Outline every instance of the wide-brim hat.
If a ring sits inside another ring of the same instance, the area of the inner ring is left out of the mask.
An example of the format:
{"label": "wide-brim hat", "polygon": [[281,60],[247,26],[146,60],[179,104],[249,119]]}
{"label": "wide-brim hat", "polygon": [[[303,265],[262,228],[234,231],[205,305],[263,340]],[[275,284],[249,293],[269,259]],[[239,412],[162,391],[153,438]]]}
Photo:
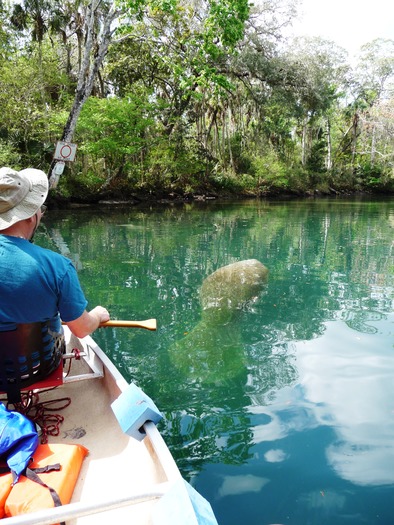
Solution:
{"label": "wide-brim hat", "polygon": [[31,217],[35,214],[46,199],[48,192],[48,179],[46,174],[42,171],[37,169],[31,168],[24,169],[18,172],[8,167],[0,168],[0,230],[3,230],[20,221]]}

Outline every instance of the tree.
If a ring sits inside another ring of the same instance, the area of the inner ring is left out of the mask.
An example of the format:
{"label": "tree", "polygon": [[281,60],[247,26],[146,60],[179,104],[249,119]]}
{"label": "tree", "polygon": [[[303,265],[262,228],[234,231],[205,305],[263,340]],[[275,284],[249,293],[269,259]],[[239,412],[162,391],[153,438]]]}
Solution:
{"label": "tree", "polygon": [[[62,141],[71,142],[82,107],[92,92],[94,82],[103,63],[114,33],[117,29],[122,39],[126,36],[131,24],[123,20],[120,29],[112,24],[121,15],[131,18],[142,18],[144,6],[163,11],[172,15],[176,15],[176,5],[175,0],[171,3],[154,0],[146,4],[142,1],[132,2],[119,2],[119,7],[115,7],[115,2],[103,2],[99,0],[94,0],[88,4],[85,22],[85,45],[83,57],[73,104],[61,138]],[[203,40],[203,47],[209,55],[217,54],[216,48],[233,47],[242,34],[243,25],[248,16],[248,5],[247,0],[213,0],[209,5],[209,11],[204,26],[204,33],[198,37]],[[57,161],[53,161],[50,169],[52,186],[56,186],[58,178],[53,171]],[[99,34],[95,40],[95,29],[97,23],[99,28]]]}
{"label": "tree", "polygon": [[394,73],[394,40],[378,38],[366,44],[361,47],[357,69],[356,80],[359,86],[364,90],[371,90],[375,95],[376,100],[385,98],[388,94],[389,90],[393,87]]}
{"label": "tree", "polygon": [[[376,39],[370,43],[366,44],[361,48],[360,59],[358,67],[358,74],[360,86],[362,86],[362,90],[370,93],[370,107],[379,106],[388,96],[390,87],[393,87],[394,73],[394,41],[386,39]],[[367,127],[370,140],[370,161],[372,166],[374,165],[377,152],[377,126],[374,117],[370,118],[372,112],[368,112],[366,119],[369,125]]]}
{"label": "tree", "polygon": [[385,113],[386,102],[389,100],[394,78],[394,40],[377,39],[362,46],[356,68],[353,74],[352,82],[349,84],[351,101],[343,111],[343,115],[347,119],[348,125],[343,135],[341,146],[341,153],[350,154],[353,173],[361,172],[365,169],[367,174],[374,171],[377,154],[382,158],[382,151],[378,151],[378,144],[382,145],[382,130],[388,128],[379,126],[380,112]]}
{"label": "tree", "polygon": [[0,135],[7,143],[9,148],[18,152],[17,161],[13,160],[13,164],[32,164],[45,170],[52,155],[53,144],[58,130],[57,114],[62,111],[62,102],[56,95],[68,81],[61,72],[58,54],[56,50],[44,43],[42,57],[38,53],[37,46],[33,46],[27,54],[16,50],[9,59],[0,64]]}
{"label": "tree", "polygon": [[[298,72],[304,79],[298,90],[301,120],[299,121],[302,151],[302,165],[306,167],[309,162],[311,170],[315,171],[318,166],[323,169],[324,165],[320,164],[318,157],[325,154],[325,167],[332,168],[332,152],[331,127],[329,116],[335,104],[343,94],[347,81],[348,67],[346,63],[346,51],[331,42],[318,37],[312,38],[297,38],[292,44],[292,49],[289,55],[289,59],[296,61]],[[315,156],[311,155],[315,151]]]}

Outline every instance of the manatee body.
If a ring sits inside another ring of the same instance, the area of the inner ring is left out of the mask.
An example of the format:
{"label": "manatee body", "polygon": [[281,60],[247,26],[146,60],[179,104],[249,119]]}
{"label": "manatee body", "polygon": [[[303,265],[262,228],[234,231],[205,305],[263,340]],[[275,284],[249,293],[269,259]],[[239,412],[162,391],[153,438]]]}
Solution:
{"label": "manatee body", "polygon": [[200,292],[200,300],[205,321],[210,319],[215,323],[224,323],[229,321],[237,311],[241,308],[243,304],[257,296],[261,291],[268,278],[268,270],[262,263],[255,259],[249,259],[227,265],[220,268],[207,277],[202,284]]}
{"label": "manatee body", "polygon": [[190,380],[210,384],[217,384],[222,383],[244,373],[245,367],[243,347],[237,323],[222,324],[215,326],[201,320],[192,331],[169,347],[169,355],[172,362],[181,373]]}
{"label": "manatee body", "polygon": [[179,371],[190,379],[207,383],[225,382],[244,372],[244,350],[240,335],[236,314],[242,311],[242,306],[256,297],[263,288],[268,276],[268,269],[255,258],[234,263],[220,268],[207,277],[202,284],[200,292],[200,298],[202,309],[202,318],[189,334],[172,345],[169,349],[170,358]]}

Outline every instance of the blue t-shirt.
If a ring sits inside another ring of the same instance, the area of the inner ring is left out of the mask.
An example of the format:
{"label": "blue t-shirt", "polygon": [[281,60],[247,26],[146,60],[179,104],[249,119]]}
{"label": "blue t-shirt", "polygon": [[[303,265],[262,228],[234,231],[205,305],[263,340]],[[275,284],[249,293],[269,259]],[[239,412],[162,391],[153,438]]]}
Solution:
{"label": "blue t-shirt", "polygon": [[49,320],[57,321],[58,327],[57,331],[60,331],[59,313],[61,319],[66,322],[72,321],[80,317],[86,308],[87,301],[81,288],[76,271],[71,261],[62,255],[52,251],[33,244],[26,240],[12,236],[0,235],[0,323],[22,323],[43,322]]}

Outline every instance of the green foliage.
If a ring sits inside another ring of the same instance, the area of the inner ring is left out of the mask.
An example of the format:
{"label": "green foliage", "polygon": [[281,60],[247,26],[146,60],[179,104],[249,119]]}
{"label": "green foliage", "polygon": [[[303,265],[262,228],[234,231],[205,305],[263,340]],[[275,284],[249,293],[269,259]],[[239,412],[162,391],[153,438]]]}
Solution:
{"label": "green foliage", "polygon": [[181,142],[174,140],[156,140],[154,144],[147,148],[148,150],[146,162],[147,168],[145,175],[139,186],[158,192],[175,192],[187,194],[207,189],[205,177],[205,173],[207,169],[207,163],[200,151],[196,142],[191,139],[186,138]]}
{"label": "green foliage", "polygon": [[102,171],[95,166],[92,164],[92,169],[88,170],[80,171],[74,166],[66,169],[65,175],[61,176],[58,192],[62,195],[63,198],[77,198],[83,200],[90,200],[95,195],[100,194],[100,189],[105,182],[105,176],[98,174]]}
{"label": "green foliage", "polygon": [[355,172],[355,174],[361,186],[367,189],[387,189],[393,186],[393,175],[392,171],[382,163],[373,162],[369,159],[364,159],[358,166]]}
{"label": "green foliage", "polygon": [[[394,76],[392,53],[394,42],[377,40],[362,49],[363,62],[356,72],[351,70],[341,49],[322,39],[299,39],[279,47],[276,42],[287,19],[280,19],[278,0],[267,0],[262,16],[251,16],[248,0],[214,0],[191,4],[182,0],[119,0],[116,4],[122,16],[115,20],[116,32],[102,66],[96,73],[92,94],[82,106],[73,140],[78,145],[76,162],[68,165],[58,190],[66,197],[98,198],[103,195],[125,196],[134,192],[189,194],[199,192],[220,191],[261,195],[271,192],[366,189],[376,191],[391,191],[394,160],[393,95],[389,88]],[[83,21],[85,2],[44,2],[13,3],[13,17],[5,11],[0,28],[0,161],[20,166],[31,165],[48,170],[56,143],[62,135],[74,98],[86,37]],[[101,2],[95,13],[94,49],[98,54],[104,19],[113,2]]]}
{"label": "green foliage", "polygon": [[37,49],[34,45],[29,53],[16,53],[11,60],[3,62],[0,66],[0,129],[12,149],[19,152],[21,165],[28,164],[45,169],[53,153],[53,145],[61,129],[61,124],[54,123],[58,120],[58,113],[61,109],[61,93],[66,80],[59,70],[59,62],[55,51],[50,47],[43,47],[46,52],[42,57],[38,55]]}
{"label": "green foliage", "polygon": [[306,165],[308,172],[312,174],[312,181],[314,177],[317,183],[318,175],[326,172],[325,161],[327,153],[327,147],[325,138],[322,138],[315,141],[312,146]]}
{"label": "green foliage", "polygon": [[279,160],[277,154],[271,149],[266,152],[264,156],[254,156],[251,161],[251,172],[253,175],[258,187],[263,191],[270,189],[288,189],[288,170],[284,164]]}
{"label": "green foliage", "polygon": [[244,31],[244,27],[249,15],[249,4],[247,0],[211,0],[209,4],[209,15],[205,22],[206,32],[204,36],[205,44],[205,48],[212,57],[217,57],[220,52],[220,46],[217,45],[217,39],[219,39],[222,46],[232,49],[238,41],[242,39]]}
{"label": "green foliage", "polygon": [[144,136],[148,127],[153,124],[153,120],[148,115],[151,110],[150,103],[128,94],[125,98],[112,97],[104,99],[91,98],[84,107],[78,122],[77,135],[81,150],[97,158],[104,157],[110,162],[112,158],[121,158],[125,156],[134,157],[140,153],[144,145]]}
{"label": "green foliage", "polygon": [[4,141],[0,138],[0,166],[9,166],[15,168],[13,169],[17,169],[20,167],[19,163],[20,159],[20,155],[18,153],[13,147],[13,146]]}

